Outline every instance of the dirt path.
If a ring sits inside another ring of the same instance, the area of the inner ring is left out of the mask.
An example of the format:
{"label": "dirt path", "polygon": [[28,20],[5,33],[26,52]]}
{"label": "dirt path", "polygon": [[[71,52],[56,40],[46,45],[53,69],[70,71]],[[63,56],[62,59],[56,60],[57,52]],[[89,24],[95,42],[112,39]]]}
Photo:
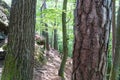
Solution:
{"label": "dirt path", "polygon": [[[61,80],[61,79],[58,75],[58,71],[60,66],[61,60],[60,56],[58,52],[54,50],[51,50],[49,53],[49,57],[47,62],[42,68],[40,67],[35,68],[34,73],[34,79],[32,80]],[[65,70],[65,80],[70,80],[71,79],[72,67],[72,59],[69,58],[67,61],[66,67]]]}

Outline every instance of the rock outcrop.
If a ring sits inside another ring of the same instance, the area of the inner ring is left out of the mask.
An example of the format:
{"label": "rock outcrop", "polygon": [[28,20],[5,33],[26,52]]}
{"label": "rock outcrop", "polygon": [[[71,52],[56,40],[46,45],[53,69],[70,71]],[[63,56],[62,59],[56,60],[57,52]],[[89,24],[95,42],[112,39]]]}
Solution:
{"label": "rock outcrop", "polygon": [[10,12],[10,8],[4,1],[0,1],[0,32],[5,34],[6,36],[8,32],[9,18]]}
{"label": "rock outcrop", "polygon": [[10,8],[4,1],[0,0],[0,59],[4,58],[5,55],[5,51],[3,51],[2,47],[5,43],[5,38],[6,40],[8,32],[9,20],[10,12]]}

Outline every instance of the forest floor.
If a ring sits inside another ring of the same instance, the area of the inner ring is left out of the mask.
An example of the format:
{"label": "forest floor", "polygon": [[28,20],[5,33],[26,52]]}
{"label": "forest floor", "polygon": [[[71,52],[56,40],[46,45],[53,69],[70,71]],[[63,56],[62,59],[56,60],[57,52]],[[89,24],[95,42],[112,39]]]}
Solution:
{"label": "forest floor", "polygon": [[[39,66],[35,68],[34,73],[34,79],[32,80],[61,80],[61,79],[58,75],[58,71],[60,67],[61,59],[60,55],[56,50],[52,49],[48,52],[50,53],[46,53],[48,54],[47,57],[48,55],[47,62],[46,64],[42,66],[42,68]],[[65,80],[71,80],[72,66],[72,60],[73,59],[69,58],[68,57],[65,69]]]}
{"label": "forest floor", "polygon": [[[38,65],[34,68],[34,79],[32,80],[61,80],[61,79],[58,75],[58,71],[60,66],[61,60],[60,54],[56,51],[56,50],[52,49],[47,53],[47,58],[48,56],[46,64],[45,63],[42,67]],[[65,80],[70,80],[71,79],[72,67],[72,59],[68,58],[67,61],[65,69]],[[3,61],[0,61],[0,78],[1,76],[3,65]]]}

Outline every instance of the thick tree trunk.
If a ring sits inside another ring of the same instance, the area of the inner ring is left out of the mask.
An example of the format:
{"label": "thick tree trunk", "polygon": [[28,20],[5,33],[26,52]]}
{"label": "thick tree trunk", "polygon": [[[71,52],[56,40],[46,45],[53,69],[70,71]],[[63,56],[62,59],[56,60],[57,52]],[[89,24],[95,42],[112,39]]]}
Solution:
{"label": "thick tree trunk", "polygon": [[105,80],[106,68],[107,55],[108,45],[109,37],[111,22],[111,15],[112,0],[77,0],[77,5],[75,11],[75,24],[74,31],[75,39],[73,55],[73,67],[72,80]]}
{"label": "thick tree trunk", "polygon": [[11,12],[10,19],[9,33],[8,38],[8,52],[6,56],[4,68],[2,75],[2,79],[0,80],[32,80],[33,76],[33,71],[34,49],[34,43],[35,27],[35,12],[36,0],[12,0]]}

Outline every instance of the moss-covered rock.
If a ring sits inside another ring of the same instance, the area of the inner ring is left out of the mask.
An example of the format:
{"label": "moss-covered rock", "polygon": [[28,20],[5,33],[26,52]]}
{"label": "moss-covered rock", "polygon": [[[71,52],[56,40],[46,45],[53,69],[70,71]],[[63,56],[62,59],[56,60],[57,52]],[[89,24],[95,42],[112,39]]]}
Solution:
{"label": "moss-covered rock", "polygon": [[0,49],[0,60],[3,60],[5,58],[7,50],[7,45],[5,43]]}
{"label": "moss-covered rock", "polygon": [[44,65],[47,61],[44,51],[40,46],[40,45],[35,44],[35,54],[34,52],[35,56],[34,55],[35,62],[35,66],[39,65],[40,66]]}
{"label": "moss-covered rock", "polygon": [[4,32],[7,36],[8,30],[9,20],[10,12],[10,8],[4,1],[0,1],[0,32]]}
{"label": "moss-covered rock", "polygon": [[[2,43],[3,45],[0,45],[0,48],[1,46],[6,46],[4,45],[5,44],[5,39],[6,39],[8,33],[9,17],[10,16],[10,8],[9,5],[7,5],[7,3],[5,3],[3,0],[0,0],[0,44]],[[4,44],[3,44],[4,43]]]}

